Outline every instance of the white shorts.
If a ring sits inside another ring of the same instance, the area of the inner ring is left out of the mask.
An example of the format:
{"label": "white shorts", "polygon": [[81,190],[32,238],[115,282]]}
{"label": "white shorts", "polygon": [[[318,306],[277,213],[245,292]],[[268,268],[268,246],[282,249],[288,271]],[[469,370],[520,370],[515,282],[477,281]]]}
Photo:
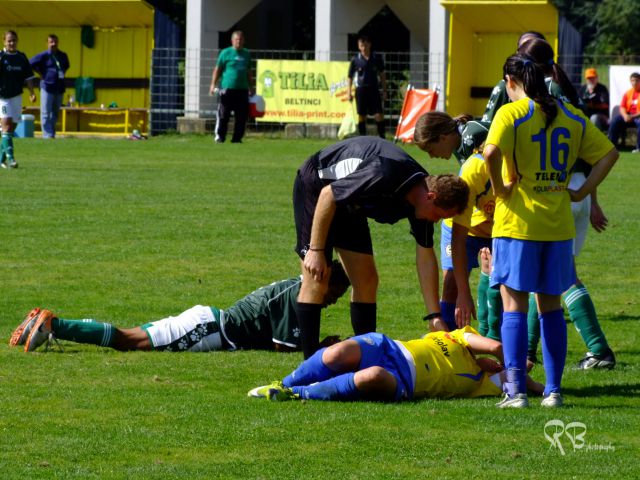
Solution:
{"label": "white shorts", "polygon": [[[219,319],[223,312],[211,307],[197,305],[175,317],[170,317],[145,324],[141,328],[147,332],[154,350],[181,351],[204,352],[224,349],[227,344],[222,340]],[[218,318],[213,313],[219,313]]]}
{"label": "white shorts", "polygon": [[[579,202],[572,202],[571,205],[576,232],[576,236],[573,243],[573,255],[577,257],[582,250],[590,223],[591,198],[589,194],[586,198]],[[572,175],[569,183],[568,188],[575,190],[579,189],[585,182],[587,177],[582,173],[576,173]]]}
{"label": "white shorts", "polygon": [[14,97],[6,99],[0,97],[0,118],[11,118],[15,124],[21,122],[22,110],[22,94]]}

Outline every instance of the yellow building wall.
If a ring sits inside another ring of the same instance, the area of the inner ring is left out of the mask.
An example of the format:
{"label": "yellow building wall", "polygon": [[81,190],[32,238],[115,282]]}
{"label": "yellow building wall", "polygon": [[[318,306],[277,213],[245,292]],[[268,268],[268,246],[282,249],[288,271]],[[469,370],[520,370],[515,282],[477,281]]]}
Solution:
{"label": "yellow building wall", "polygon": [[502,77],[502,69],[505,59],[515,52],[518,38],[523,32],[532,30],[542,32],[557,53],[559,15],[556,10],[547,0],[479,0],[441,0],[441,4],[450,12],[448,66],[445,108],[453,115],[466,112],[479,118],[484,112],[488,98],[473,98],[471,94],[472,86],[489,89],[496,85]]}
{"label": "yellow building wall", "polygon": [[[97,78],[116,78],[149,79],[150,73],[151,52],[153,47],[153,27],[123,27],[94,29],[95,39],[94,48],[89,48],[81,44],[81,27],[24,27],[20,28],[0,26],[3,32],[8,29],[17,30],[19,40],[17,48],[30,58],[36,54],[47,49],[47,35],[54,32],[59,38],[59,48],[69,55],[70,67],[66,75],[69,79],[82,76]],[[119,107],[134,108],[149,108],[149,88],[95,88],[96,100],[90,104],[80,105],[88,107],[98,107],[103,104],[108,106],[114,101]],[[66,104],[71,95],[76,96],[74,87],[67,87],[64,103]],[[27,88],[22,98],[24,106],[30,106]],[[39,96],[39,88],[35,91]],[[39,98],[35,104],[39,105]]]}

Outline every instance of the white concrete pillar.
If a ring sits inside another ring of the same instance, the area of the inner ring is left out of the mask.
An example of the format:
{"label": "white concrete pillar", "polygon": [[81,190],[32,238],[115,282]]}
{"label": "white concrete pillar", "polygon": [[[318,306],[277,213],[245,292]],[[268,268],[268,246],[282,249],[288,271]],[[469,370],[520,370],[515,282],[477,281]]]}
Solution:
{"label": "white concrete pillar", "polygon": [[223,45],[218,45],[219,32],[228,30],[258,4],[260,0],[235,0],[231,3],[227,0],[187,0],[186,13],[185,87],[185,96],[184,100],[185,118],[196,118],[213,115],[215,103],[213,98],[208,95],[212,72],[219,49],[224,48],[230,45],[230,39]]}
{"label": "white concrete pillar", "polygon": [[440,4],[439,0],[430,0],[429,17],[429,56],[430,60],[429,65],[429,81],[431,89],[435,83],[441,88],[437,106],[437,110],[444,110],[445,106],[445,88],[447,77],[448,60],[447,56],[448,46],[449,22],[449,14],[445,8]]}
{"label": "white concrete pillar", "polygon": [[385,2],[381,0],[316,0],[315,37],[315,50],[316,60],[348,60],[348,34],[357,32],[380,10],[385,6]]}

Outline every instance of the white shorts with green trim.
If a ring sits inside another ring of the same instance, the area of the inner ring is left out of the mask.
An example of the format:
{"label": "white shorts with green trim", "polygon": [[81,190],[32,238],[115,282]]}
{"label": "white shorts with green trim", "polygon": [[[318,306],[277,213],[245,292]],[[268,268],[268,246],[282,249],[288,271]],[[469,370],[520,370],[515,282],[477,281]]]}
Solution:
{"label": "white shorts with green trim", "polygon": [[9,99],[0,98],[0,118],[11,118],[14,123],[20,123],[22,116],[22,95],[18,95]]}
{"label": "white shorts with green trim", "polygon": [[221,335],[220,322],[220,317],[223,312],[213,307],[197,305],[175,317],[170,317],[145,324],[141,327],[148,335],[154,350],[203,352],[226,349],[230,347]]}

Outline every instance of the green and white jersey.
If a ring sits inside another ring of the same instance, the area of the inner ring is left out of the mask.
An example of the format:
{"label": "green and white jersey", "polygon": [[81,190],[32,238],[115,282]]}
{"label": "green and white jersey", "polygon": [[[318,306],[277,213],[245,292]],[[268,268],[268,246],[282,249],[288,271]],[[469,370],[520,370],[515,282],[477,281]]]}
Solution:
{"label": "green and white jersey", "polygon": [[459,132],[461,136],[461,143],[459,148],[453,152],[459,163],[462,164],[472,155],[477,151],[484,142],[487,136],[489,130],[490,124],[480,121],[470,121],[459,127]]}
{"label": "green and white jersey", "polygon": [[241,299],[224,311],[223,331],[225,338],[237,349],[273,349],[273,343],[278,343],[294,348],[300,348],[300,334],[295,309],[298,295],[302,281],[301,276],[276,282],[258,289]]}
{"label": "green and white jersey", "polygon": [[28,59],[25,54],[19,51],[12,53],[2,51],[0,54],[0,98],[7,99],[15,97],[22,94],[24,84],[25,80],[34,76],[31,66]]}
{"label": "green and white jersey", "polygon": [[501,79],[492,91],[481,121],[485,124],[491,124],[496,113],[499,108],[510,101],[506,91],[506,84],[503,78]]}

